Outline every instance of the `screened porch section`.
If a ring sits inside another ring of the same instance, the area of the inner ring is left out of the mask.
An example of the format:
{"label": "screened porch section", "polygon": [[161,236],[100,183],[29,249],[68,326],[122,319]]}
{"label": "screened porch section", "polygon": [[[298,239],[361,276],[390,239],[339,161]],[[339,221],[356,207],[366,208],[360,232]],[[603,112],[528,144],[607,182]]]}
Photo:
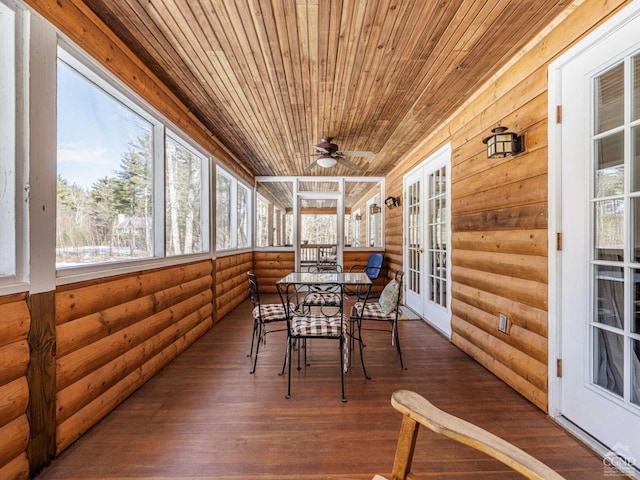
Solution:
{"label": "screened porch section", "polygon": [[384,179],[376,177],[345,178],[324,178],[320,181],[313,177],[281,178],[262,177],[257,180],[255,231],[256,235],[256,248],[268,250],[291,250],[295,252],[296,268],[305,269],[312,265],[327,263],[342,264],[344,250],[373,249],[380,250],[383,246],[384,233],[382,203],[384,196]]}

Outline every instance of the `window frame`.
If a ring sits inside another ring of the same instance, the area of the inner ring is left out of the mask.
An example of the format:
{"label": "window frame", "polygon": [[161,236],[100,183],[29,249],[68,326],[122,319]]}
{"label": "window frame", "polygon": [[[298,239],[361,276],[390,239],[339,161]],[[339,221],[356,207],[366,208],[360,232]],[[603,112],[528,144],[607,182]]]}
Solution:
{"label": "window frame", "polygon": [[[314,196],[314,192],[299,192],[299,182],[316,182],[320,180],[324,182],[336,182],[339,186],[338,190],[329,193],[340,197],[339,205],[343,206],[338,209],[344,212],[344,205],[346,201],[346,183],[351,182],[357,183],[361,182],[377,186],[376,193],[379,199],[384,198],[385,186],[385,177],[316,177],[270,176],[258,176],[254,178],[256,185],[256,198],[260,195],[257,191],[259,183],[282,182],[291,182],[293,194],[292,199],[293,204],[292,225],[292,245],[257,247],[257,241],[253,241],[256,249],[267,251],[295,251],[300,247],[296,247],[296,243],[300,244],[298,218],[298,198],[306,196]],[[343,246],[343,251],[378,251],[385,248],[385,216],[381,206],[379,225],[379,246],[372,247],[368,245],[352,246]],[[345,220],[341,219],[338,234],[344,236]],[[363,216],[361,222],[367,222],[367,217]],[[257,208],[257,200],[254,207],[254,213]],[[321,192],[320,196],[325,195]]]}
{"label": "window frame", "polygon": [[[152,257],[134,258],[108,262],[99,262],[63,267],[55,265],[56,277],[56,284],[60,285],[149,268],[155,268],[212,258],[215,249],[212,243],[212,210],[210,206],[214,190],[210,182],[213,158],[207,151],[130,88],[78,47],[58,36],[55,61],[57,70],[58,61],[63,61],[95,86],[130,110],[152,124],[152,228],[153,234]],[[166,251],[165,186],[165,171],[166,165],[165,150],[167,138],[171,138],[196,153],[202,160],[201,196],[202,252],[167,256]]]}
{"label": "window frame", "polygon": [[[382,208],[380,199],[381,197],[379,193],[377,193],[366,202],[366,239],[367,247],[372,248],[383,248],[384,244],[383,240],[384,236],[382,229]],[[380,212],[375,215],[371,213],[371,207],[375,204],[380,208]],[[371,239],[373,235],[373,245],[371,245]]]}
{"label": "window frame", "polygon": [[[188,254],[166,255],[166,238],[164,238],[165,251],[164,256],[167,258],[179,258],[185,256],[208,254],[212,253],[211,230],[210,226],[211,222],[211,203],[209,200],[211,196],[211,189],[209,180],[211,176],[211,156],[202,148],[198,144],[172,125],[167,123],[164,128],[164,132],[163,143],[166,149],[166,140],[171,139],[201,159],[201,177],[200,200],[200,222],[202,251]],[[166,151],[165,154],[165,170],[163,173],[166,179]],[[166,180],[165,181],[163,191],[166,191]],[[167,207],[165,198],[163,209]],[[164,229],[165,233],[167,225],[165,220]]]}
{"label": "window frame", "polygon": [[[235,199],[236,201],[236,208],[234,209],[236,213],[236,226],[235,230],[236,234],[236,249],[240,250],[251,249],[253,245],[252,238],[252,201],[253,195],[252,188],[238,180]],[[240,227],[239,218],[240,218],[239,211],[239,193],[243,189],[246,193],[246,214],[247,218],[246,231],[246,245],[240,245],[238,241],[238,235]]]}
{"label": "window frame", "polygon": [[[216,201],[216,205],[214,209],[216,215],[214,220],[216,228],[216,234],[213,241],[214,249],[217,255],[223,254],[234,253],[240,251],[251,250],[254,244],[253,237],[254,228],[253,224],[254,214],[253,216],[254,202],[253,188],[250,186],[219,163],[217,163],[215,170],[215,178],[212,179],[215,186],[215,192],[213,197]],[[226,179],[230,181],[230,204],[229,208],[230,216],[229,232],[230,238],[230,246],[226,248],[218,248],[217,245],[217,176],[222,174]],[[247,246],[238,246],[238,192],[241,188],[247,191]]]}
{"label": "window frame", "polygon": [[4,258],[10,257],[5,265],[7,269],[6,274],[0,275],[0,295],[24,290],[29,281],[29,250],[27,243],[29,237],[28,214],[28,175],[26,142],[28,138],[27,116],[28,100],[28,82],[29,48],[26,38],[28,15],[17,2],[10,0],[0,0],[0,4],[9,11],[11,15],[6,22],[11,27],[2,29],[2,35],[9,39],[8,48],[1,54],[6,55],[8,69],[4,69],[0,74],[1,91],[7,94],[1,101],[4,107],[0,107],[0,123],[5,124],[8,147],[2,155],[6,155],[5,162],[0,158],[7,168],[7,174],[10,178],[10,190],[5,197],[7,212],[0,211],[0,219],[3,225],[10,224],[12,228],[5,243],[1,246]]}

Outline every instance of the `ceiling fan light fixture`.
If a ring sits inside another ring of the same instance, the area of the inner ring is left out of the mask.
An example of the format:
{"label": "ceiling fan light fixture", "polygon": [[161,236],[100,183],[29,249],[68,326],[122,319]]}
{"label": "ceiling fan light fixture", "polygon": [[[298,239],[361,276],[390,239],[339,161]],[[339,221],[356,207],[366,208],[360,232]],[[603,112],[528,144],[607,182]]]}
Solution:
{"label": "ceiling fan light fixture", "polygon": [[318,158],[316,163],[321,167],[326,168],[330,168],[336,165],[337,161],[336,159],[329,155],[323,155]]}

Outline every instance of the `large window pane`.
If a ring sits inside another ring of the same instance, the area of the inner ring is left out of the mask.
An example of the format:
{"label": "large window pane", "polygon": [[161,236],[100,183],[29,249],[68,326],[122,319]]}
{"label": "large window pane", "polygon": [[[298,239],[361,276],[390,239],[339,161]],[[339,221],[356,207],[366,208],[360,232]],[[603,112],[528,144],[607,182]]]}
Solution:
{"label": "large window pane", "polygon": [[56,259],[57,267],[91,263],[150,257],[153,251],[152,189],[152,139],[153,125],[62,60],[58,60],[58,83],[57,216]]}
{"label": "large window pane", "polygon": [[202,174],[204,158],[174,138],[167,136],[166,143],[166,237],[166,255],[177,255],[204,252],[209,247],[203,245],[201,209],[202,179]]}
{"label": "large window pane", "polygon": [[382,219],[381,221],[382,213],[382,209],[379,195],[376,195],[367,202],[367,242],[365,246],[374,247],[380,247],[382,243],[381,231]]}
{"label": "large window pane", "polygon": [[256,246],[261,247],[265,247],[269,246],[269,203],[262,197],[258,197],[257,201],[256,216]]}
{"label": "large window pane", "polygon": [[368,181],[358,180],[358,181],[345,181],[345,194],[344,198],[345,210],[352,213],[353,235],[351,239],[353,247],[362,247],[381,246],[383,241],[382,236],[382,222],[383,214],[381,200],[382,196],[381,191],[381,184],[377,181]]}
{"label": "large window pane", "polygon": [[303,244],[317,246],[332,246],[337,244],[337,201],[330,199],[323,200],[307,199],[301,200],[301,239]]}
{"label": "large window pane", "polygon": [[251,190],[230,173],[224,171],[219,167],[217,173],[217,198],[216,202],[217,236],[216,246],[218,250],[230,249],[247,248],[251,246],[251,227],[250,223],[251,199]]}
{"label": "large window pane", "polygon": [[238,185],[237,206],[237,238],[238,248],[245,248],[250,247],[249,224],[250,214],[249,216],[250,206],[250,192],[248,188],[242,185]]}
{"label": "large window pane", "polygon": [[218,171],[216,178],[216,247],[218,250],[231,248],[231,179],[224,174]]}
{"label": "large window pane", "polygon": [[293,242],[293,181],[267,181],[257,183],[258,204],[256,210],[256,246],[260,247],[281,246],[292,246]]}
{"label": "large window pane", "polygon": [[16,271],[16,234],[15,201],[16,167],[15,147],[16,101],[15,13],[0,2],[0,226],[0,271],[0,277],[13,276]]}

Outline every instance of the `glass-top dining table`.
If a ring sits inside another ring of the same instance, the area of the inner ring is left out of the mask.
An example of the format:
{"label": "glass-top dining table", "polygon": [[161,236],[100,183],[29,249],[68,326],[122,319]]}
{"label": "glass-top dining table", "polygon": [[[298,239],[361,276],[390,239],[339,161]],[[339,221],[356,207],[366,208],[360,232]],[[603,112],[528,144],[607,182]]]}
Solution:
{"label": "glass-top dining table", "polygon": [[365,272],[293,272],[286,275],[275,283],[280,286],[293,285],[305,285],[309,286],[326,284],[357,285],[368,285],[372,282]]}

